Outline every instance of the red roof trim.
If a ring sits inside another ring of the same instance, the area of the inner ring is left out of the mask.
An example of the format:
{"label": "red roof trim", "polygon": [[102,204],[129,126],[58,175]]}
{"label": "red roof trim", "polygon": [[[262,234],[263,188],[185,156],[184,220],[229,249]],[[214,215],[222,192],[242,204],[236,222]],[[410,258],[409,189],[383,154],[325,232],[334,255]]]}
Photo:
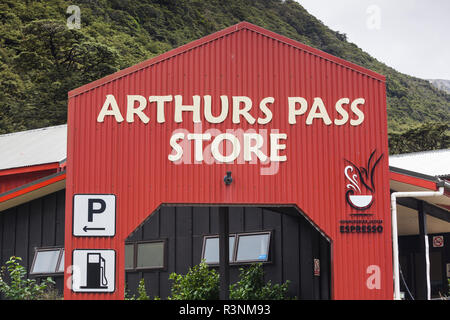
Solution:
{"label": "red roof trim", "polygon": [[49,163],[45,164],[28,166],[15,168],[6,169],[0,170],[0,176],[19,174],[38,171],[42,171],[47,170],[60,168],[60,163],[58,162],[54,162],[56,163]]}
{"label": "red roof trim", "polygon": [[0,196],[0,203],[4,202],[23,195],[41,188],[52,184],[66,179],[66,172],[64,171],[56,175],[52,175],[42,179],[40,179],[26,185],[7,192]]}
{"label": "red roof trim", "polygon": [[390,171],[390,180],[391,180],[408,184],[428,189],[435,191],[437,190],[436,183],[432,181],[427,180],[403,174]]}
{"label": "red roof trim", "polygon": [[344,66],[384,82],[386,77],[375,72],[350,62],[304,44],[247,22],[242,22],[237,24],[184,45],[169,51],[158,56],[144,61],[135,65],[119,71],[115,73],[72,90],[68,94],[69,98],[75,96],[92,89],[147,67],[180,54],[194,48],[241,30],[246,29],[266,36],[293,46],[310,53],[321,57],[330,61]]}

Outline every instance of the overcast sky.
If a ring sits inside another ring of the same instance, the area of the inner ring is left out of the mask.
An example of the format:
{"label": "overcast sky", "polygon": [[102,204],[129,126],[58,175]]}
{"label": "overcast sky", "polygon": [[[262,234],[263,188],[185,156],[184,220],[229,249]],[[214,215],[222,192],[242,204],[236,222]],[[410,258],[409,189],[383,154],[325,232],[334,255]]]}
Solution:
{"label": "overcast sky", "polygon": [[349,41],[354,43],[369,54],[400,72],[426,79],[445,79],[450,80],[450,0],[296,0],[310,13],[332,29],[346,34]]}

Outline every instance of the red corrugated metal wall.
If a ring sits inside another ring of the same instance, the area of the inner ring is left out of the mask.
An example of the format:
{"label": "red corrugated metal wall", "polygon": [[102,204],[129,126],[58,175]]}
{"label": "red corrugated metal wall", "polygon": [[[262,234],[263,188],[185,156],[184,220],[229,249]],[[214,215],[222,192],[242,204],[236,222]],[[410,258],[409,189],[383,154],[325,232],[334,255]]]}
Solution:
{"label": "red corrugated metal wall", "polygon": [[[65,288],[65,299],[121,299],[124,292],[124,239],[162,203],[195,204],[296,204],[332,241],[332,273],[333,299],[392,299],[391,232],[389,199],[387,121],[384,77],[250,24],[242,23],[69,93],[66,231],[66,266],[71,265],[71,253],[73,249],[94,248],[115,248],[117,253],[116,290],[113,294],[76,294]],[[250,125],[245,121],[239,125],[231,123],[231,115],[222,123],[213,126],[203,120],[201,130],[197,125],[197,133],[213,128],[225,133],[229,128],[278,130],[287,134],[285,154],[288,160],[280,163],[278,172],[273,175],[261,175],[261,170],[268,164],[175,164],[167,159],[172,150],[169,140],[174,130],[185,129],[194,132],[191,112],[183,113],[184,123],[174,123],[173,101],[167,104],[165,112],[166,123],[157,123],[155,103],[149,104],[145,111],[151,121],[145,125],[136,117],[135,123],[117,123],[113,117],[106,117],[102,124],[96,121],[107,94],[114,94],[125,119],[126,95],[183,95],[183,104],[192,104],[192,95],[212,95],[213,114],[219,114],[219,95],[246,96],[254,101],[253,117],[264,116],[257,108],[262,97],[275,97],[275,103],[269,107],[273,113],[273,120],[265,125]],[[345,202],[346,182],[344,174],[347,159],[362,165],[366,164],[371,153],[376,149],[378,156],[384,154],[375,176],[375,201],[369,212],[382,221],[384,230],[381,234],[340,234],[338,221],[351,218],[350,214],[356,212]],[[117,195],[117,215],[116,236],[112,238],[78,238],[72,236],[72,196],[79,193],[111,193]],[[354,99],[364,97],[366,102],[362,109],[366,118],[362,125],[326,126],[321,119],[315,119],[310,127],[305,124],[306,114],[297,118],[295,126],[288,123],[287,97],[306,97],[310,107],[315,97],[322,97],[331,119],[340,118],[334,107],[337,100],[344,97]],[[380,288],[369,289],[367,267],[377,265],[381,270]],[[223,180],[226,171],[232,171],[234,182],[226,187]]]}

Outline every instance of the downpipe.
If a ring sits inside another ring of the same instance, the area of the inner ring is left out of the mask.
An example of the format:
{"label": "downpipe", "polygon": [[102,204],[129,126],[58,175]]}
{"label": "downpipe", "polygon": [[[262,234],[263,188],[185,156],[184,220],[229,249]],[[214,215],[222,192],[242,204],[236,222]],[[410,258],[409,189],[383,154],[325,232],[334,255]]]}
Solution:
{"label": "downpipe", "polygon": [[[445,187],[447,184],[445,181],[441,180],[435,185],[438,187],[438,191],[423,191],[401,192],[392,192],[391,197],[392,228],[393,246],[393,266],[394,288],[394,300],[401,300],[400,293],[400,279],[399,262],[398,239],[397,214],[397,198],[414,197],[433,197],[445,195],[444,194]],[[428,240],[425,245],[426,251],[426,263],[427,285],[427,299],[430,300],[431,298],[430,272],[429,259],[429,255]]]}

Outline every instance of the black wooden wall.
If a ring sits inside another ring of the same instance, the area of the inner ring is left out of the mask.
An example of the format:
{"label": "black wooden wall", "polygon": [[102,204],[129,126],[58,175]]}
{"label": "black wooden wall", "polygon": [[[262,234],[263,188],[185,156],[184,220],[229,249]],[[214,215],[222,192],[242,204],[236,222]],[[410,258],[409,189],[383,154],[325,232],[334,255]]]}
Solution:
{"label": "black wooden wall", "polygon": [[[270,280],[274,283],[281,283],[290,279],[289,295],[301,299],[330,299],[330,246],[328,242],[307,220],[298,213],[294,214],[282,214],[266,208],[246,207],[230,207],[230,233],[237,232],[272,231],[270,254],[271,262],[264,265],[266,280]],[[218,208],[212,207],[177,207],[163,206],[141,225],[126,241],[135,242],[162,239],[167,240],[167,265],[165,270],[133,271],[126,271],[127,289],[131,294],[135,294],[139,280],[144,277],[147,291],[150,295],[165,298],[169,295],[171,282],[168,278],[171,272],[185,274],[190,267],[200,263],[202,251],[203,235],[218,235]],[[321,277],[313,275],[313,258],[320,258],[321,268]],[[239,273],[238,266],[232,266],[230,272],[230,283],[237,281]],[[278,207],[277,211],[283,210]]]}
{"label": "black wooden wall", "polygon": [[[264,265],[266,279],[276,283],[291,280],[289,294],[300,299],[330,299],[330,245],[320,233],[304,218],[298,213],[280,213],[266,208],[246,207],[230,207],[230,233],[237,232],[272,231],[270,254],[270,262]],[[189,267],[200,263],[204,235],[218,235],[218,207],[167,207],[160,208],[127,239],[128,242],[163,239],[167,240],[167,267],[163,270],[126,272],[127,289],[132,293],[136,293],[137,284],[141,278],[145,279],[147,289],[152,296],[167,297],[170,293],[169,273],[186,273]],[[33,260],[34,249],[42,247],[64,246],[65,190],[57,192],[4,211],[0,213],[0,262],[2,266],[13,255],[23,258],[22,264],[29,271]],[[313,276],[313,258],[319,258],[321,262],[321,277]],[[237,281],[240,266],[231,266],[231,283]],[[58,290],[63,291],[63,274],[53,276]]]}
{"label": "black wooden wall", "polygon": [[[405,292],[406,299],[412,299],[407,292],[408,288],[415,300],[426,300],[426,286],[425,269],[421,263],[417,263],[416,256],[420,253],[421,243],[420,245],[421,238],[416,235],[412,235],[408,236],[399,236],[399,259],[401,269],[406,285],[401,280],[401,290]],[[442,258],[440,267],[442,274],[441,284],[432,283],[432,289],[431,291],[432,297],[438,298],[442,294],[447,294],[450,289],[447,278],[446,269],[446,264],[450,262],[450,233],[444,233],[440,234],[428,234],[429,248],[430,255],[434,252],[440,252]],[[433,237],[438,235],[443,236],[444,238],[444,246],[442,247],[435,248],[432,243]]]}
{"label": "black wooden wall", "polygon": [[[22,264],[29,272],[33,260],[35,247],[50,247],[55,246],[64,247],[64,241],[65,201],[65,189],[46,196],[9,209],[4,211],[0,212],[0,265],[4,265],[9,258],[14,255],[22,258]],[[62,292],[63,288],[63,274],[54,277],[58,291]]]}

